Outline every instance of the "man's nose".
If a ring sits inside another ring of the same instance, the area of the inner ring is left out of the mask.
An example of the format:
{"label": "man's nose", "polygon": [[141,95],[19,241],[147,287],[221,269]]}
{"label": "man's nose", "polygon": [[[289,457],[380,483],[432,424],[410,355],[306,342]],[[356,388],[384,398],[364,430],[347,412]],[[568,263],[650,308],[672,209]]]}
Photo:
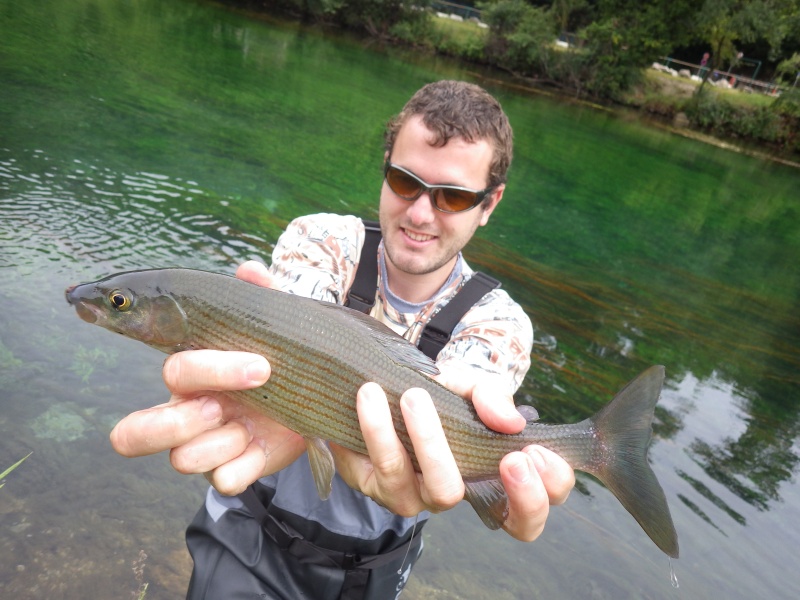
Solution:
{"label": "man's nose", "polygon": [[435,217],[435,209],[433,204],[433,200],[429,192],[425,191],[415,200],[411,203],[407,211],[408,216],[411,218],[412,222],[421,224],[432,222]]}

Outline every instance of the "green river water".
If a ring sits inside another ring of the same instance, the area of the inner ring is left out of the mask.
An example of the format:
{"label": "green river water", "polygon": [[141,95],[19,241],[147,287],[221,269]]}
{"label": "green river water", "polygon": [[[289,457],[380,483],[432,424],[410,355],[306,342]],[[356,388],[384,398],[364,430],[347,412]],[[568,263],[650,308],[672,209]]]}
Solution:
{"label": "green river water", "polygon": [[291,217],[321,210],[375,217],[380,181],[383,124],[422,83],[440,78],[463,78],[483,84],[502,101],[515,130],[515,157],[504,201],[466,254],[471,265],[496,275],[530,314],[536,327],[533,367],[517,399],[534,404],[547,422],[576,421],[593,413],[632,377],[651,364],[665,364],[668,379],[658,409],[650,460],[664,488],[680,535],[681,558],[673,563],[680,587],[670,585],[670,565],[611,494],[583,475],[566,505],[553,510],[542,538],[527,545],[486,529],[466,504],[434,518],[424,531],[426,550],[403,598],[416,599],[613,599],[800,598],[795,556],[800,545],[800,486],[797,482],[800,426],[800,170],[686,139],[626,116],[537,94],[444,61],[229,11],[206,2],[187,0],[0,0],[0,471],[34,452],[0,487],[0,598],[131,598],[147,583],[147,599],[181,598],[191,567],[182,532],[203,499],[205,481],[173,472],[165,455],[127,461],[111,451],[107,432],[123,414],[167,400],[160,373],[163,354],[84,324],[64,302],[64,287],[123,269],[180,265],[231,273],[242,260],[268,257],[275,239]]}

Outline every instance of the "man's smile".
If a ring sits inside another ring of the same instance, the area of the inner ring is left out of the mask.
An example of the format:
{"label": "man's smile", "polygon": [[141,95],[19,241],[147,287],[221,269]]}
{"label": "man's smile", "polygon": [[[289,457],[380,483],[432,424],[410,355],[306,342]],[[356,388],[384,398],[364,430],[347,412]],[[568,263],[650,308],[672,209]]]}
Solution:
{"label": "man's smile", "polygon": [[416,232],[406,228],[401,228],[407,237],[416,242],[426,242],[434,239],[438,236]]}

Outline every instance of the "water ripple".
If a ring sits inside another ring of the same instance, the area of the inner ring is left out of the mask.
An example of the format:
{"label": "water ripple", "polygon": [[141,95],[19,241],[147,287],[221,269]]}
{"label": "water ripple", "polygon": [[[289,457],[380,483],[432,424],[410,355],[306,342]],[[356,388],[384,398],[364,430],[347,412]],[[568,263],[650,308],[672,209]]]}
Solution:
{"label": "water ripple", "polygon": [[197,200],[213,202],[194,180],[186,182],[161,174],[146,172],[121,173],[104,166],[78,161],[57,165],[41,152],[31,152],[24,156],[9,157],[0,149],[0,267],[13,267],[28,272],[39,269],[93,276],[121,269],[178,265],[222,270],[263,252],[264,241],[254,236],[240,233],[219,218],[208,214]]}

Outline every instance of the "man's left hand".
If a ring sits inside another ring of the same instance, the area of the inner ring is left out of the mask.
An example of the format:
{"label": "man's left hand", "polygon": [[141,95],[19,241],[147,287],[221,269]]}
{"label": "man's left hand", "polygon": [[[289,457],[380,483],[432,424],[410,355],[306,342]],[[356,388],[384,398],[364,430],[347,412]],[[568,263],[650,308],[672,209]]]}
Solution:
{"label": "man's left hand", "polygon": [[[464,484],[429,393],[419,389],[410,389],[402,396],[400,406],[421,472],[416,472],[407,451],[396,434],[385,393],[378,385],[369,382],[360,389],[357,400],[359,420],[369,456],[356,453],[332,444],[338,472],[349,485],[367,495],[396,514],[411,517],[424,510],[439,512],[454,507],[464,496]],[[507,454],[500,463],[500,475],[509,498],[509,513],[503,527],[511,536],[524,541],[532,541],[542,533],[551,506],[563,503],[574,485],[574,472],[565,461],[553,452],[538,446],[528,446],[520,451]],[[502,433],[512,434],[520,432],[525,427],[525,420],[517,411],[510,395],[497,399],[497,388],[489,378],[480,382],[450,375],[439,376],[439,380],[452,390],[472,401],[481,420],[491,428]]]}

